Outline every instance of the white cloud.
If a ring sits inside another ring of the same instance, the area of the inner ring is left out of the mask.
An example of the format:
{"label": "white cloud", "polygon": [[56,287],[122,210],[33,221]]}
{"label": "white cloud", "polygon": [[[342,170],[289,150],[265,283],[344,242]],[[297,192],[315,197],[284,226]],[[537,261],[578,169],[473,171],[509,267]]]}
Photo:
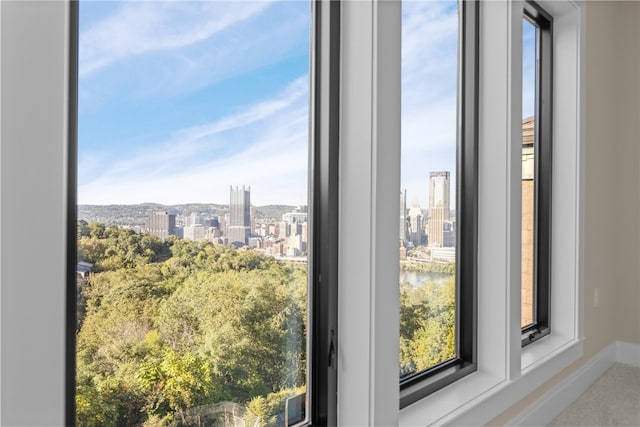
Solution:
{"label": "white cloud", "polygon": [[454,170],[456,161],[456,118],[457,44],[458,16],[452,2],[408,1],[403,3],[402,47],[402,166],[401,187],[407,189],[408,201],[418,200],[423,209],[428,206],[428,189],[429,171],[448,170],[452,173],[452,190],[455,184]]}
{"label": "white cloud", "polygon": [[226,117],[213,123],[186,129],[180,132],[180,137],[184,139],[193,141],[222,132],[232,129],[244,127],[271,116],[285,109],[302,97],[307,95],[309,88],[308,74],[297,79],[290,84],[282,94],[273,99],[256,104],[235,115]]}
{"label": "white cloud", "polygon": [[[301,194],[306,194],[308,147],[308,75],[295,80],[282,91],[271,99],[256,103],[237,114],[228,116],[209,124],[180,130],[163,143],[152,149],[148,147],[133,153],[123,154],[124,158],[112,165],[99,177],[79,186],[79,203],[138,203],[148,201],[164,203],[211,202],[226,203],[229,185],[252,185],[252,199],[256,204],[277,203],[299,203]],[[227,154],[221,157],[216,155],[222,150],[228,150]]]}
{"label": "white cloud", "polygon": [[140,175],[133,172],[118,176],[111,174],[99,180],[79,187],[79,199],[81,204],[130,204],[148,201],[167,204],[195,202],[208,203],[226,203],[229,196],[228,191],[229,185],[250,185],[252,189],[252,202],[257,205],[276,203],[297,204],[302,193],[306,194],[307,154],[306,143],[306,133],[288,141],[278,140],[262,140],[262,147],[272,147],[267,150],[256,148],[229,158],[209,162],[197,167],[187,167],[183,170],[167,174]]}
{"label": "white cloud", "polygon": [[402,74],[403,86],[423,87],[427,90],[419,95],[423,98],[428,97],[433,100],[438,93],[438,87],[429,87],[442,78],[455,80],[458,18],[455,8],[451,8],[452,2],[410,2],[403,2],[402,47]]}
{"label": "white cloud", "polygon": [[232,8],[225,2],[138,2],[122,3],[117,12],[82,32],[80,39],[80,77],[84,76],[128,57],[145,53],[188,46],[205,40],[226,29],[261,12],[268,6],[268,2],[236,2]]}
{"label": "white cloud", "polygon": [[[128,158],[119,161],[100,177],[79,187],[82,203],[115,203],[196,201],[225,202],[229,185],[251,185],[254,202],[267,193],[277,200],[299,203],[300,193],[306,192],[307,126],[307,76],[299,79],[278,95],[210,123],[185,128],[173,134],[152,150],[146,149],[122,154]],[[128,24],[113,17],[87,30],[92,37],[84,47],[97,46],[104,42],[106,47],[87,52],[84,57],[86,69],[98,69],[127,57],[164,50],[172,52],[170,60],[163,56],[152,71],[165,77],[149,76],[143,84],[148,92],[164,92],[167,88],[160,85],[190,85],[194,87],[281,60],[295,43],[300,43],[299,21],[293,20],[261,28],[250,19],[257,14],[276,13],[276,9],[261,4],[241,3],[247,8],[227,17],[227,24],[212,24],[206,18],[220,2],[201,12],[202,20],[191,12],[181,12],[176,4],[168,4],[148,14],[148,24],[134,32],[127,30],[131,24],[146,14],[144,4],[123,7],[117,15],[128,20]],[[417,197],[426,206],[429,171],[455,167],[455,103],[457,14],[441,2],[404,2],[402,83],[403,133],[402,186],[408,189],[410,201]],[[168,30],[175,38],[162,36],[173,12],[192,16],[191,24]],[[118,39],[110,43],[108,34],[125,31]],[[139,38],[137,47],[127,47],[130,40]],[[213,159],[212,152],[222,156],[223,160]],[[190,48],[174,49],[179,43]],[[139,90],[138,78],[133,90]],[[133,72],[144,74],[132,67]]]}

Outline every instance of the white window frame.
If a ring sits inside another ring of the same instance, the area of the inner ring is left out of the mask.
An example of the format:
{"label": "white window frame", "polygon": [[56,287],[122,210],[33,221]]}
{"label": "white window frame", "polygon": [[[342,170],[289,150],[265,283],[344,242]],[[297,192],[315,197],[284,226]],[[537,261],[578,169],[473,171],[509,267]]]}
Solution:
{"label": "white window frame", "polygon": [[[478,294],[478,371],[400,411],[398,407],[398,342],[399,338],[397,236],[397,223],[400,158],[400,5],[396,1],[344,1],[341,34],[342,38],[339,263],[338,425],[381,425],[480,424],[488,422],[582,355],[584,152],[583,146],[584,4],[576,1],[539,1],[554,18],[554,77],[553,256],[563,262],[552,262],[552,334],[522,349],[520,345],[520,158],[518,149],[521,136],[521,2],[485,2],[481,5],[480,66]],[[2,350],[0,354],[0,423],[15,425],[64,425],[64,357],[64,351],[66,205],[69,3],[57,2],[0,2],[0,236],[0,308]]]}
{"label": "white window frame", "polygon": [[20,426],[45,425],[64,425],[65,359],[66,242],[68,105],[69,85],[69,3],[65,1],[37,2],[0,1],[0,291],[1,354],[0,365],[0,424]]}
{"label": "white window frame", "polygon": [[397,262],[396,248],[384,225],[396,221],[399,172],[399,131],[396,93],[389,93],[389,87],[399,89],[399,41],[394,36],[400,34],[399,2],[347,2],[343,7],[343,83],[341,155],[339,326],[342,335],[339,345],[339,425],[478,425],[490,421],[582,355],[583,327],[582,297],[584,166],[582,121],[584,4],[577,2],[538,1],[554,18],[554,51],[553,164],[551,308],[552,333],[523,349],[521,345],[520,245],[521,233],[521,95],[523,2],[482,2],[480,9],[479,190],[478,283],[478,371],[399,411],[397,407],[397,349],[390,344],[398,342],[397,307],[388,301],[397,301]]}

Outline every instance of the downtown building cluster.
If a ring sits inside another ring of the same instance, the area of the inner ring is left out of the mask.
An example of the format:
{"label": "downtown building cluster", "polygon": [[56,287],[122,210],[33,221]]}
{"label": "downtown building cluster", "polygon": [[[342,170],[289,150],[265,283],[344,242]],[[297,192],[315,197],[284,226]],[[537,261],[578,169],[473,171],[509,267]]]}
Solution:
{"label": "downtown building cluster", "polygon": [[281,218],[255,218],[255,210],[250,201],[251,187],[235,187],[231,186],[230,193],[229,212],[225,215],[208,218],[195,212],[187,216],[180,216],[164,211],[150,213],[147,219],[145,231],[164,240],[171,235],[187,240],[198,241],[209,241],[215,244],[226,245],[232,245],[238,248],[254,249],[268,255],[279,257],[306,257],[308,240],[307,213],[307,206],[301,206],[283,214]]}
{"label": "downtown building cluster", "polygon": [[[407,190],[400,190],[400,225],[399,229],[400,249],[400,259],[406,259],[409,251],[417,258],[424,260],[444,261],[455,262],[456,230],[456,221],[450,207],[450,171],[438,171],[429,173],[429,203],[427,215],[416,200],[411,207],[407,209]],[[428,248],[428,250],[419,250],[422,248]]]}

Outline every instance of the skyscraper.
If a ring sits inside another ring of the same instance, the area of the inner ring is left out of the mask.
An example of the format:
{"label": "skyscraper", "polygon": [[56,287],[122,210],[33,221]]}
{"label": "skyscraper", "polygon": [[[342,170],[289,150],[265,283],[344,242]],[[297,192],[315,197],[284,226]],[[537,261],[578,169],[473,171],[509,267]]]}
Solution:
{"label": "skyscraper", "polygon": [[407,216],[406,218],[407,210],[407,205],[406,201],[407,191],[406,189],[400,191],[400,213],[399,234],[399,238],[402,242],[407,240]]}
{"label": "skyscraper", "polygon": [[205,234],[206,230],[203,224],[194,224],[183,228],[183,239],[187,240],[198,241],[205,239]]}
{"label": "skyscraper", "polygon": [[232,185],[230,188],[230,208],[228,230],[229,244],[247,244],[250,233],[251,224],[250,205],[250,187],[239,189],[236,185],[235,190]]}
{"label": "skyscraper", "polygon": [[147,232],[158,237],[164,241],[169,235],[176,235],[176,218],[175,214],[170,214],[167,212],[161,211],[163,212],[154,212],[149,214],[146,226]]}
{"label": "skyscraper", "polygon": [[199,224],[203,224],[202,219],[202,217],[195,212],[192,212],[192,214],[184,218],[184,226],[186,227]]}
{"label": "skyscraper", "polygon": [[429,246],[440,247],[444,247],[444,222],[449,220],[450,212],[450,172],[446,171],[430,172],[429,214],[428,235]]}
{"label": "skyscraper", "polygon": [[409,210],[408,215],[408,219],[409,239],[411,243],[415,246],[422,245],[424,233],[423,232],[423,217],[422,210],[419,205],[417,201],[415,201],[412,206]]}

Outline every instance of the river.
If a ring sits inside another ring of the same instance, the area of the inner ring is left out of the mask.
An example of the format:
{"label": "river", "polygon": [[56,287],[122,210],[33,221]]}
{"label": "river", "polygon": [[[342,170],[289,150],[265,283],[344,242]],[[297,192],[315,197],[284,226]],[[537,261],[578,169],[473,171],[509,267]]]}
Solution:
{"label": "river", "polygon": [[404,281],[408,282],[414,287],[419,287],[423,282],[427,281],[431,281],[443,283],[453,276],[447,273],[433,272],[427,272],[411,270],[400,270],[400,284]]}

